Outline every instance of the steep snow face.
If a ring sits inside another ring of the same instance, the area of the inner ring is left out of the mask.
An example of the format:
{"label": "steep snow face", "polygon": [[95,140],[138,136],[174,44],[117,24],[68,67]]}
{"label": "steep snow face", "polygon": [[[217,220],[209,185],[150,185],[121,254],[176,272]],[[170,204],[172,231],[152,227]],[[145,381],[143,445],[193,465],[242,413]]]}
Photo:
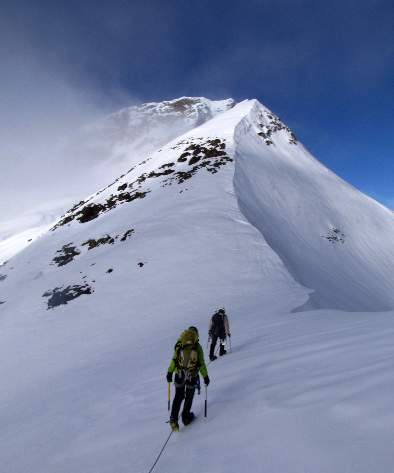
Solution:
{"label": "steep snow face", "polygon": [[394,213],[355,189],[327,169],[309,154],[292,133],[272,112],[256,102],[253,109],[237,126],[235,132],[236,151],[235,156],[236,167],[234,182],[241,210],[247,218],[262,234],[270,246],[280,257],[297,282],[312,290],[308,302],[297,310],[329,308],[351,311],[385,311],[394,309],[394,273],[391,268],[394,257]]}

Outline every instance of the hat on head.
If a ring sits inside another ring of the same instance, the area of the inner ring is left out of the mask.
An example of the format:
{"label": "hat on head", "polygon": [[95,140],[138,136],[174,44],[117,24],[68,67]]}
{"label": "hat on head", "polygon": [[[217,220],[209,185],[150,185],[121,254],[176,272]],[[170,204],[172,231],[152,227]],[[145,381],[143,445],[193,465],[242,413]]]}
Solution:
{"label": "hat on head", "polygon": [[196,327],[192,326],[188,328],[190,329],[188,330],[191,330],[198,334],[198,329]]}

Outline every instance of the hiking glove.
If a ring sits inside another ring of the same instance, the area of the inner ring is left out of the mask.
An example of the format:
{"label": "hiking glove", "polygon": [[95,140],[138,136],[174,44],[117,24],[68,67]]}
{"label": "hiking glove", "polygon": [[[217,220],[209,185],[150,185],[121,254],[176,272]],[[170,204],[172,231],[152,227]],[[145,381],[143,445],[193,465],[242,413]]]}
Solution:
{"label": "hiking glove", "polygon": [[204,377],[204,382],[206,386],[208,386],[210,382],[209,376],[208,375]]}
{"label": "hiking glove", "polygon": [[172,382],[172,376],[173,376],[171,372],[168,372],[166,378],[167,378],[167,382],[170,382],[168,383]]}

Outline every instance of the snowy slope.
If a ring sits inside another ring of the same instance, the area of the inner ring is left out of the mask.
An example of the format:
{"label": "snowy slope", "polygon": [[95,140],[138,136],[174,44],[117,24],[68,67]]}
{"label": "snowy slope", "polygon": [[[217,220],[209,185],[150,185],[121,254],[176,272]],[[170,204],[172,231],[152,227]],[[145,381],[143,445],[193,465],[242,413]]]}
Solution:
{"label": "snowy slope", "polygon": [[2,264],[23,249],[29,245],[52,227],[54,222],[59,219],[60,215],[69,208],[66,201],[56,201],[47,202],[33,210],[5,221],[0,221],[0,264]]}
{"label": "snowy slope", "polygon": [[77,195],[82,198],[113,181],[123,173],[144,160],[153,152],[177,137],[230,109],[236,104],[233,100],[211,101],[205,98],[196,98],[182,97],[175,100],[159,103],[151,103],[126,108],[85,127],[64,140],[61,156],[67,164],[64,168],[64,180],[69,182],[68,190],[61,201],[46,202],[37,209],[8,221],[0,222],[0,264],[7,260],[27,246],[40,231],[38,220],[44,220],[46,225],[57,220]]}
{"label": "snowy slope", "polygon": [[[284,125],[256,101],[246,101],[164,145],[117,180],[69,210],[51,230],[0,267],[0,332],[1,378],[0,467],[6,472],[149,472],[169,434],[165,375],[177,336],[190,324],[198,327],[205,354],[209,319],[215,309],[224,305],[229,315],[232,338],[232,353],[209,365],[208,420],[203,419],[204,392],[196,397],[193,410],[198,417],[196,423],[172,435],[154,471],[183,471],[186,467],[207,472],[261,471],[266,472],[390,472],[392,468],[394,366],[392,348],[394,340],[393,313],[343,312],[344,293],[357,310],[369,310],[368,301],[357,294],[356,279],[367,295],[370,286],[381,290],[373,301],[374,311],[393,308],[392,296],[374,281],[391,284],[389,270],[375,263],[385,251],[388,265],[392,260],[389,235],[393,228],[392,213],[345,184],[315,161]],[[331,267],[334,275],[346,273],[343,291],[326,274]],[[309,299],[324,310],[300,309]],[[299,254],[297,243],[305,250]]]}
{"label": "snowy slope", "polygon": [[[303,146],[289,136],[289,132],[272,112],[263,110],[257,102],[252,113],[237,126],[235,139],[237,143],[235,186],[239,199],[241,209],[250,222],[258,228],[268,243],[282,259],[290,272],[299,283],[314,290],[305,308],[332,308],[353,311],[384,311],[394,309],[394,274],[391,267],[394,257],[393,235],[394,225],[394,213],[358,191],[323,166],[311,156]],[[269,143],[263,151],[261,132],[265,134],[271,129],[271,135],[264,140]]]}

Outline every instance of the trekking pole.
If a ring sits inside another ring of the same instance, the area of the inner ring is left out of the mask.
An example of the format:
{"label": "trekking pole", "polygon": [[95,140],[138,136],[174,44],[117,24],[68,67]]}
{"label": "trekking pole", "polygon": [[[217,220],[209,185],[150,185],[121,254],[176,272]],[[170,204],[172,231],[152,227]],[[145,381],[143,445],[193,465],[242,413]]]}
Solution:
{"label": "trekking pole", "polygon": [[205,422],[206,422],[207,416],[207,386],[205,386],[205,416],[204,414],[205,418]]}
{"label": "trekking pole", "polygon": [[230,354],[232,350],[231,349],[231,337],[229,337],[230,347]]}
{"label": "trekking pole", "polygon": [[168,411],[170,411],[170,382],[168,382]]}

